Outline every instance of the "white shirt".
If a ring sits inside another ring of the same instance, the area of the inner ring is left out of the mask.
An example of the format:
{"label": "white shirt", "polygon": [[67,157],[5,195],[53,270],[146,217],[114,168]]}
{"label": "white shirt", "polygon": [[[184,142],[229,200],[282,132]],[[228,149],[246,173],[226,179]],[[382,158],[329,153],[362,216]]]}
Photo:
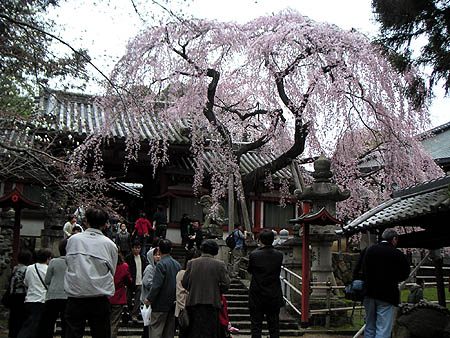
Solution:
{"label": "white shirt", "polygon": [[118,252],[116,245],[98,229],[88,228],[86,231],[72,236],[68,239],[66,250],[66,255],[67,271],[64,280],[64,288],[69,297],[82,298],[86,297],[109,296],[113,296],[115,292],[114,283],[114,276],[117,264]]}
{"label": "white shirt", "polygon": [[136,278],[135,285],[142,285],[142,263],[140,255],[134,256],[136,267]]}
{"label": "white shirt", "polygon": [[[25,297],[25,302],[30,303],[45,303],[45,301],[47,290],[43,284],[48,267],[47,264],[40,263],[36,263],[28,266],[25,273],[24,283],[27,288],[26,299]],[[35,266],[36,266],[42,279],[42,283],[38,276]]]}
{"label": "white shirt", "polygon": [[72,234],[72,230],[75,224],[72,224],[69,220],[68,223],[67,221],[63,227],[63,230],[64,238],[67,238],[71,236]]}

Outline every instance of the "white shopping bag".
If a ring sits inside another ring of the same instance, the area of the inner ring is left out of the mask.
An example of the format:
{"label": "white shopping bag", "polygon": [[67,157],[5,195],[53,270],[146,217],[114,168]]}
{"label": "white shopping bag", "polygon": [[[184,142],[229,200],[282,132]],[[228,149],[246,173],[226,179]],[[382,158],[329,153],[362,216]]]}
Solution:
{"label": "white shopping bag", "polygon": [[143,305],[141,305],[140,309],[144,324],[144,326],[149,326],[150,322],[150,318],[151,314],[152,311],[151,306]]}

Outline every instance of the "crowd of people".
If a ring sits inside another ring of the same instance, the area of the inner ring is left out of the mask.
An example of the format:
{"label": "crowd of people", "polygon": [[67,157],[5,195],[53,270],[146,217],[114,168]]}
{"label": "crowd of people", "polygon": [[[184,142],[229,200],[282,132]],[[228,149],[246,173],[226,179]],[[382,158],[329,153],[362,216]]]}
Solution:
{"label": "crowd of people", "polygon": [[[225,294],[229,287],[232,278],[239,278],[239,265],[247,233],[238,224],[232,233],[235,243],[232,253],[231,270],[223,262],[215,258],[220,249],[215,239],[203,239],[199,222],[183,215],[180,229],[186,252],[186,259],[183,267],[171,256],[172,242],[164,237],[167,227],[161,214],[152,224],[143,215],[136,222],[131,235],[124,223],[119,224],[115,236],[108,236],[111,226],[106,212],[101,209],[92,208],[85,211],[86,228],[79,230],[75,217],[70,217],[63,228],[63,238],[59,245],[59,257],[53,258],[50,249],[40,249],[35,255],[35,263],[32,265],[32,254],[25,250],[19,252],[18,263],[13,269],[8,290],[10,297],[9,338],[53,337],[57,318],[61,319],[61,337],[82,338],[88,323],[93,338],[117,337],[119,327],[127,308],[129,319],[137,324],[139,316],[144,321],[142,338],[174,338],[177,326],[180,338],[220,338],[231,337],[234,329],[229,322]],[[366,309],[366,336],[371,337],[388,337],[391,331],[394,308],[398,304],[399,294],[397,284],[408,277],[409,266],[405,256],[395,248],[399,236],[393,229],[388,229],[383,233],[381,242],[364,250],[355,268],[354,277],[364,279],[364,305]],[[258,249],[250,253],[247,270],[252,276],[249,289],[249,308],[252,338],[261,338],[264,318],[271,338],[279,338],[279,314],[284,302],[279,278],[284,254],[274,248],[274,231],[262,230],[258,237]],[[418,285],[410,293],[411,302],[416,302],[423,298],[423,281],[417,280]],[[160,237],[145,235],[158,228]],[[147,238],[155,239],[151,242],[147,252]]]}
{"label": "crowd of people", "polygon": [[[50,249],[40,249],[35,256],[36,263],[31,264],[32,254],[24,249],[19,255],[19,263],[12,272],[11,281],[8,291],[14,299],[10,306],[9,337],[14,338],[53,337],[57,318],[61,319],[61,337],[82,338],[87,324],[93,337],[117,337],[119,325],[127,308],[131,320],[136,323],[141,313],[150,317],[145,318],[142,337],[174,337],[177,326],[180,337],[230,337],[233,329],[228,319],[226,299],[224,295],[230,285],[230,274],[223,262],[214,258],[220,252],[217,242],[212,239],[203,240],[199,222],[194,220],[186,223],[185,233],[186,259],[183,267],[171,256],[172,242],[164,238],[155,238],[147,252],[143,250],[143,242],[138,232],[131,245],[131,237],[125,224],[120,224],[116,236],[107,236],[110,227],[107,213],[101,209],[92,208],[85,211],[85,228],[79,230],[75,217],[70,217],[63,228],[63,238],[59,245],[59,257],[53,258]],[[259,285],[266,285],[268,275],[260,270],[259,258],[251,256],[249,270],[256,275],[251,287],[256,297],[267,297]],[[281,267],[281,260],[271,275],[270,280],[278,280]],[[140,219],[133,231],[144,223],[147,230],[154,226]],[[261,243],[267,243],[262,232]],[[162,220],[158,224],[163,234]],[[267,231],[270,236],[273,242],[273,232]],[[151,307],[151,312],[142,310]],[[259,324],[255,316],[255,327]]]}

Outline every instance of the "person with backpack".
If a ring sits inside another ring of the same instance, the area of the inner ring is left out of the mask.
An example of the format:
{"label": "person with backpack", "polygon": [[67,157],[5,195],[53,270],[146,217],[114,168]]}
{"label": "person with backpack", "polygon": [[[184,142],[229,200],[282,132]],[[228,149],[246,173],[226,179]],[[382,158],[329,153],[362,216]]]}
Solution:
{"label": "person with backpack", "polygon": [[27,290],[24,281],[27,267],[32,261],[32,255],[30,251],[26,250],[20,250],[18,257],[18,264],[13,269],[7,292],[10,293],[9,300],[9,304],[4,304],[10,310],[8,323],[9,333],[9,338],[16,338],[26,318],[24,314],[26,313],[25,306],[25,299]]}
{"label": "person with backpack", "polygon": [[233,232],[233,236],[235,243],[235,247],[231,251],[231,271],[230,276],[233,278],[239,278],[239,267],[243,254],[244,241],[247,239],[247,231],[243,231],[242,225],[237,224]]}

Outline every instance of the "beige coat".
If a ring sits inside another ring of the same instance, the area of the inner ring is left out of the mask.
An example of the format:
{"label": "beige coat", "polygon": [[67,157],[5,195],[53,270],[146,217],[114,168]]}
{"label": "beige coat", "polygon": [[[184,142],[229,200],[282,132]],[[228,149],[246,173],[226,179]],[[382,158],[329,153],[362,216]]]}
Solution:
{"label": "beige coat", "polygon": [[181,282],[185,273],[185,270],[180,270],[177,275],[176,278],[176,302],[175,313],[175,317],[178,317],[181,309],[184,309],[185,307],[186,300],[188,295],[188,291],[182,286]]}

